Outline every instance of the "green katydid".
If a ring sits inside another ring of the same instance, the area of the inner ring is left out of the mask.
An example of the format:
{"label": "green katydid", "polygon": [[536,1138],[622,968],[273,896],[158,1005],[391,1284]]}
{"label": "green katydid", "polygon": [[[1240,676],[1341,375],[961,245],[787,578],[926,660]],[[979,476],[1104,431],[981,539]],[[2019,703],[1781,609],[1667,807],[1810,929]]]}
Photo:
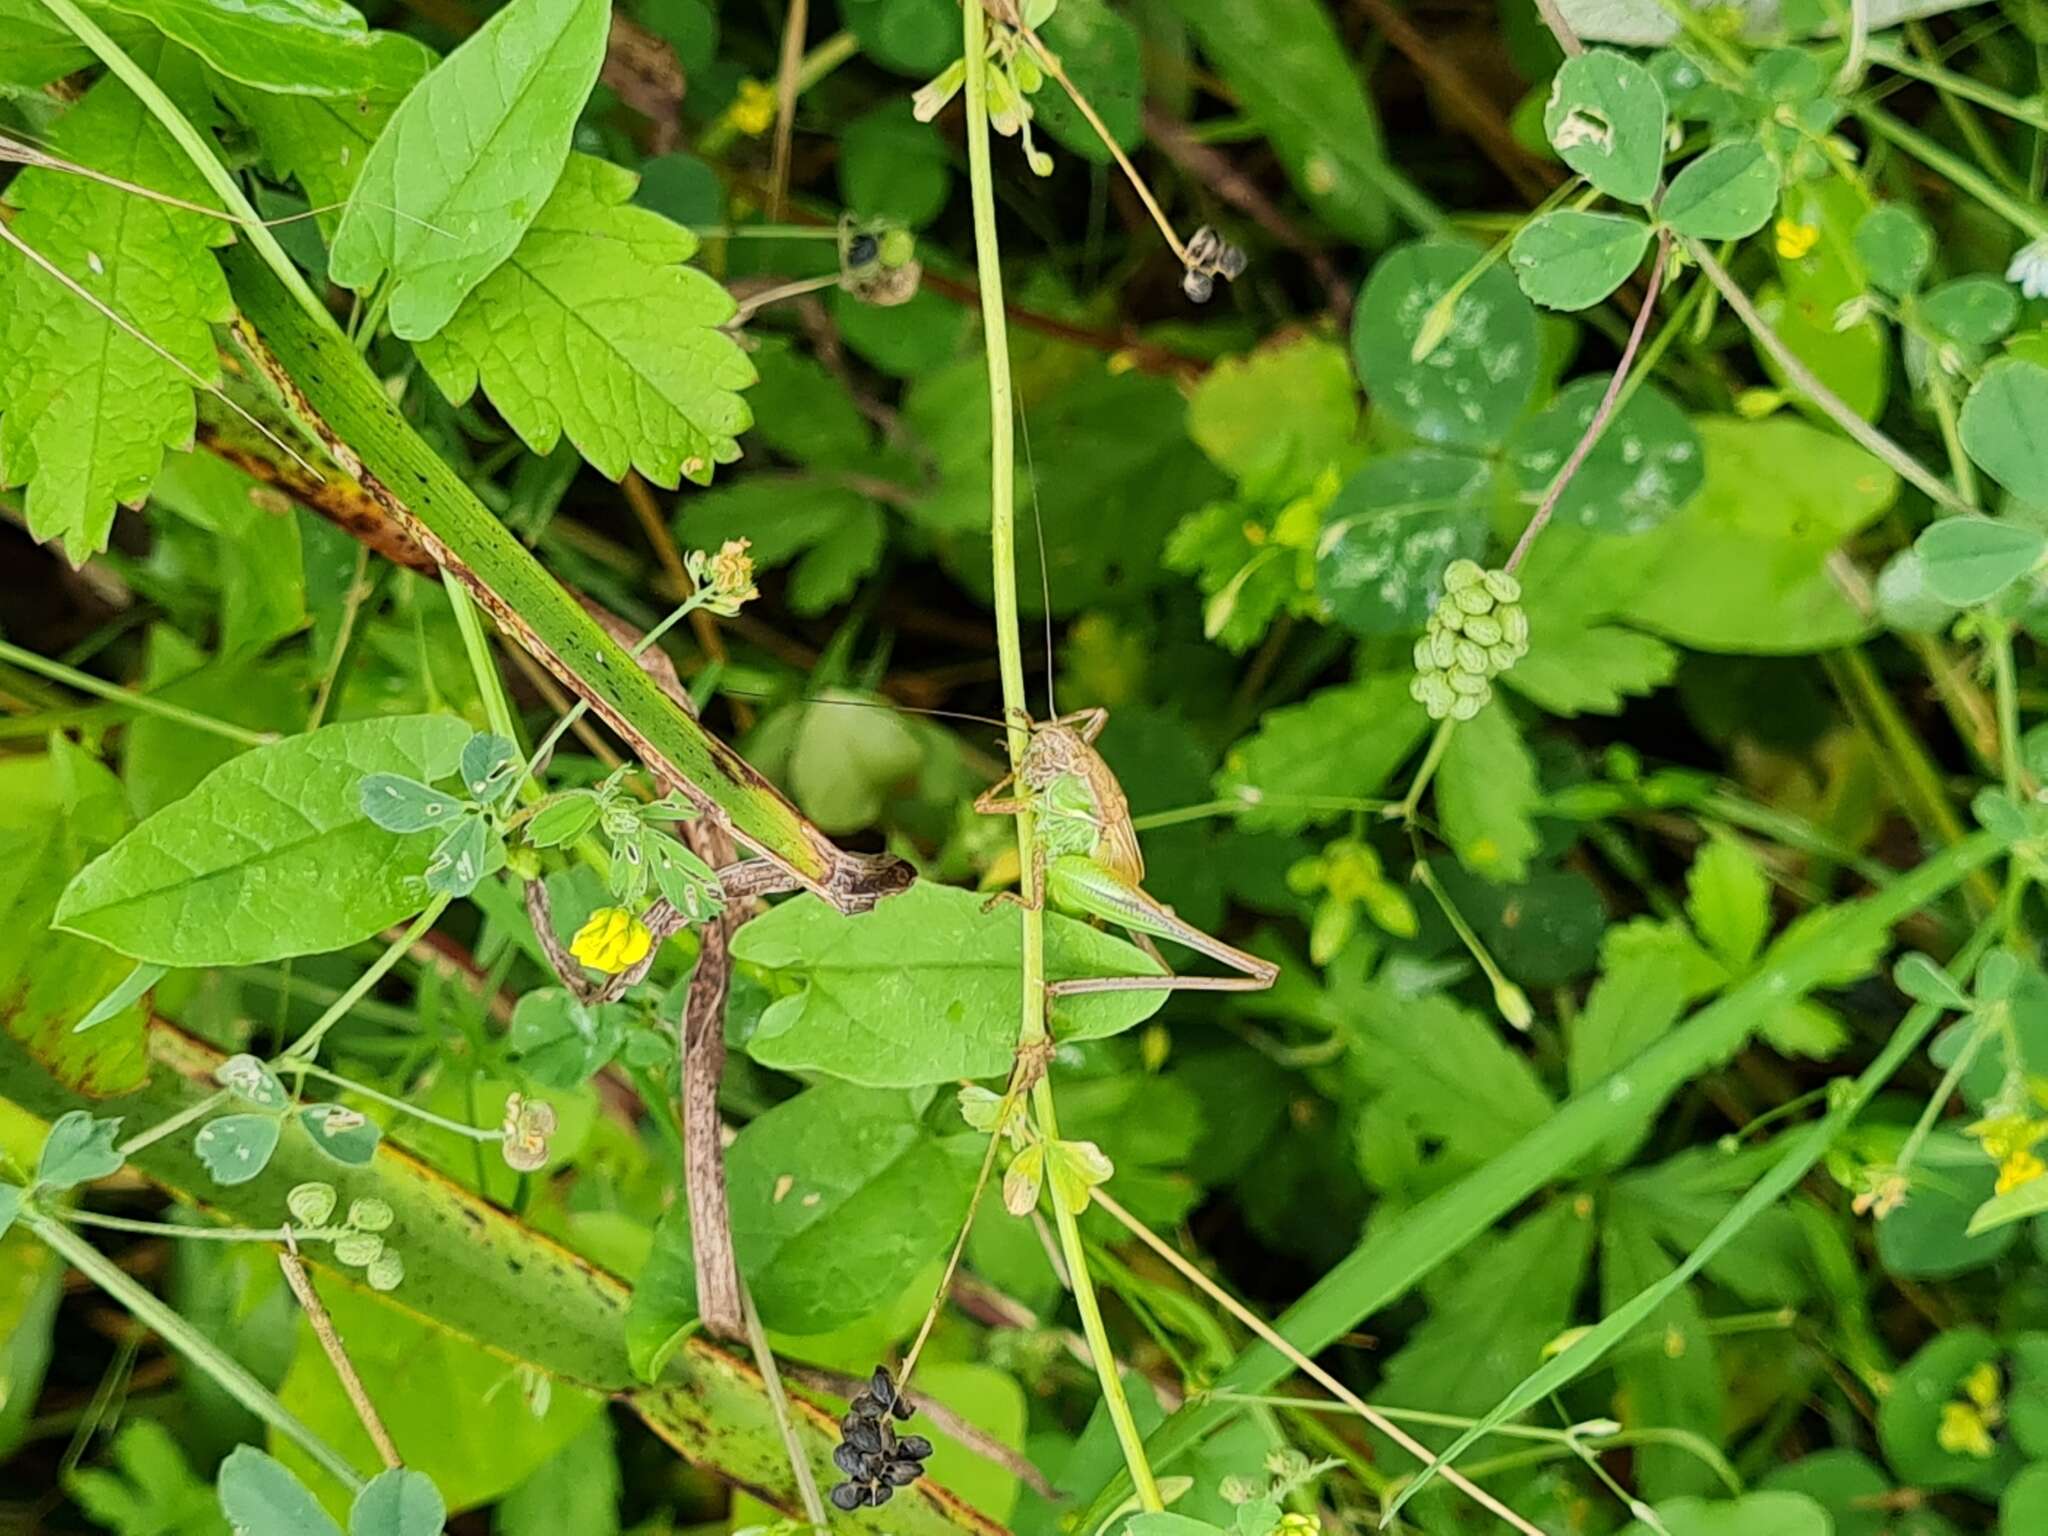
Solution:
{"label": "green katydid", "polygon": [[[1143,889],[1144,862],[1122,787],[1093,744],[1108,722],[1108,710],[1096,707],[1029,724],[1031,738],[1015,770],[975,800],[975,810],[985,814],[1032,813],[1037,819],[1036,861],[1020,901],[1045,902],[1070,915],[1118,923],[1150,949],[1149,938],[1171,939],[1241,973],[1233,976],[1122,976],[1067,979],[1048,983],[1049,996],[1138,990],[1260,991],[1275,984],[1279,966],[1229,945],[1189,923]],[[1011,785],[1022,792],[1004,796]]]}

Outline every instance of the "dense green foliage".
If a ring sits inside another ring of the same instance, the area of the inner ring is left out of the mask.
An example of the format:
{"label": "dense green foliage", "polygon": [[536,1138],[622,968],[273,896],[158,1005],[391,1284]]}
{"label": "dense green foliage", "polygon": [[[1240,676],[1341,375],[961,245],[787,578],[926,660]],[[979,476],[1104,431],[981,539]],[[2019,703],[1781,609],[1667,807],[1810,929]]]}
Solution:
{"label": "dense green foliage", "polygon": [[805,1530],[1273,1536],[1390,1528],[1448,1536],[2035,1536],[2048,1529],[2048,809],[2048,7],[1532,0],[787,0],[0,0],[0,849],[0,1528],[152,1536],[610,1536]]}

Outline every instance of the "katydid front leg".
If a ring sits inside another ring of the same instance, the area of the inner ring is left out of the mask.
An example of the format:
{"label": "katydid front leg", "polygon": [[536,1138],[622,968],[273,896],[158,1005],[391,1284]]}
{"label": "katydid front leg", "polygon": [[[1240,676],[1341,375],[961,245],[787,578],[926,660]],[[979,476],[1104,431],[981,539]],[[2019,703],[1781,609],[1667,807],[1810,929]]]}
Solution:
{"label": "katydid front leg", "polygon": [[1270,989],[1280,973],[1277,965],[1229,945],[1187,922],[1142,889],[1095,861],[1079,855],[1067,855],[1053,860],[1044,868],[1042,886],[1050,903],[1060,910],[1114,922],[1136,933],[1174,940],[1241,973],[1236,976],[1121,976],[1068,979],[1047,983],[1047,994],[1054,997],[1120,991],[1165,990],[1249,992]]}

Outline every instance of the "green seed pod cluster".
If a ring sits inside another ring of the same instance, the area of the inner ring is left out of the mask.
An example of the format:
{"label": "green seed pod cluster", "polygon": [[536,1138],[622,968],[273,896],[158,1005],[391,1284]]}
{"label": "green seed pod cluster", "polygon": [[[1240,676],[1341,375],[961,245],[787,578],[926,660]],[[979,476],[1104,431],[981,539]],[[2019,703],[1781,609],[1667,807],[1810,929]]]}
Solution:
{"label": "green seed pod cluster", "polygon": [[1409,690],[1434,719],[1470,720],[1490,700],[1492,679],[1508,670],[1528,651],[1528,619],[1519,604],[1520,585],[1503,570],[1486,570],[1470,559],[1459,559],[1444,571],[1444,590],[1414,651],[1416,673]]}

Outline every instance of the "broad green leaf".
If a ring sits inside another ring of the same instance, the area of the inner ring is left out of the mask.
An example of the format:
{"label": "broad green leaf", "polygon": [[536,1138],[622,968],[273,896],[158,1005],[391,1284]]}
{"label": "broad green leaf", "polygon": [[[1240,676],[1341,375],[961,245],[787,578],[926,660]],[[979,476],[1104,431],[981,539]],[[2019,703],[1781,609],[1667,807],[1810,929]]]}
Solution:
{"label": "broad green leaf", "polygon": [[63,738],[53,738],[47,755],[0,758],[0,1028],[20,1042],[59,1079],[96,1097],[123,1093],[141,1084],[148,1071],[142,1042],[147,1011],[135,997],[80,1034],[80,1022],[99,1013],[136,969],[130,961],[97,943],[52,927],[65,886],[90,860],[115,843],[128,828],[128,815],[120,783],[97,761]]}
{"label": "broad green leaf", "polygon": [[1687,913],[1697,934],[1724,964],[1737,972],[1747,967],[1761,951],[1771,920],[1769,878],[1744,845],[1729,837],[1711,837],[1695,858],[1687,876]]}
{"label": "broad green leaf", "polygon": [[1761,145],[1752,140],[1719,145],[1685,165],[1673,180],[1658,207],[1658,216],[1683,236],[1716,241],[1746,238],[1765,226],[1777,204],[1779,174]]}
{"label": "broad green leaf", "polygon": [[1937,1438],[1943,1405],[1962,1396],[1962,1381],[1985,1363],[2000,1364],[2000,1347],[1990,1334],[1974,1328],[1958,1328],[1938,1333],[1893,1375],[1892,1390],[1878,1407],[1877,1434],[1887,1462],[1902,1483],[1931,1490],[1965,1488],[1995,1497],[2019,1465],[2018,1453],[2007,1437],[1999,1437],[1993,1458],[1983,1459],[1942,1448]]}
{"label": "broad green leaf", "polygon": [[84,1110],[73,1110],[58,1118],[52,1125],[42,1147],[37,1165],[36,1184],[64,1190],[114,1174],[125,1161],[115,1147],[123,1122],[119,1119],[97,1119]]}
{"label": "broad green leaf", "polygon": [[237,1536],[259,1536],[263,1533],[290,1531],[297,1536],[341,1536],[340,1528],[322,1509],[312,1493],[289,1468],[261,1450],[245,1445],[236,1447],[223,1462],[217,1477],[221,1506]]}
{"label": "broad green leaf", "polygon": [[1544,132],[1563,160],[1601,191],[1622,201],[1645,206],[1654,194],[1662,173],[1666,111],[1662,89],[1650,72],[1627,57],[1607,49],[1596,49],[1566,60],[1556,73],[1544,111]]}
{"label": "broad green leaf", "polygon": [[1970,1005],[1968,994],[1948,973],[1924,953],[1915,951],[1901,957],[1894,970],[1894,981],[1902,992],[1918,1001],[1931,1003],[1947,1009],[1966,1010]]}
{"label": "broad green leaf", "polygon": [[2048,552],[2048,536],[2026,524],[1978,516],[1958,516],[1939,519],[1923,531],[1913,545],[1922,567],[1926,590],[1941,601],[1957,608],[1988,602],[2035,568]]}
{"label": "broad green leaf", "polygon": [[338,231],[346,204],[378,140],[400,103],[435,64],[431,51],[401,34],[379,34],[392,40],[380,45],[390,57],[383,64],[393,75],[388,84],[347,97],[291,95],[247,87],[222,87],[235,113],[250,125],[266,162],[276,174],[296,181],[312,207],[317,228],[330,244]]}
{"label": "broad green leaf", "polygon": [[446,1513],[442,1498],[431,1480],[417,1471],[400,1468],[386,1470],[373,1478],[356,1498],[349,1516],[349,1536],[441,1536]]}
{"label": "broad green leaf", "polygon": [[[233,304],[210,249],[233,238],[229,224],[81,176],[30,166],[6,188],[12,233],[127,324],[119,324],[10,245],[0,250],[0,485],[26,485],[27,527],[37,540],[60,540],[74,565],[105,548],[117,504],[140,505],[168,450],[189,446],[195,429],[194,384],[219,377],[211,324],[227,320]],[[209,207],[213,197],[183,151],[125,85],[110,74],[102,76],[49,130],[48,150],[100,172]],[[180,50],[152,43],[137,58],[196,124],[213,124],[198,62]]]}
{"label": "broad green leaf", "polygon": [[422,363],[451,402],[465,402],[480,385],[534,453],[548,454],[564,434],[595,467],[616,481],[631,467],[662,486],[710,481],[714,466],[739,457],[736,435],[749,425],[750,412],[738,393],[754,381],[754,368],[732,338],[717,329],[734,314],[734,300],[706,274],[682,265],[698,245],[689,231],[629,202],[637,177],[600,159],[571,154],[553,193],[504,263],[474,287],[442,329],[417,348]]}
{"label": "broad green leaf", "polygon": [[[237,725],[284,734],[303,728],[307,709],[304,669],[297,658],[209,658],[167,622],[150,626],[140,685],[164,700]],[[122,736],[121,777],[136,815],[143,818],[186,794],[210,771],[247,749],[247,745],[162,717],[141,714],[126,724]]]}
{"label": "broad green leaf", "polygon": [[[1654,1506],[1664,1536],[1838,1536],[1824,1508],[1804,1494],[1789,1492],[1754,1492],[1734,1501],[1717,1501],[1696,1497],[1675,1498]],[[1661,1536],[1656,1527],[1638,1519],[1627,1527],[1621,1536]]]}
{"label": "broad green leaf", "polygon": [[[1555,517],[1606,534],[1642,533],[1663,523],[1693,499],[1706,475],[1701,437],[1681,409],[1656,385],[1642,382],[1610,418],[1599,439],[1582,460],[1556,505]],[[1541,497],[1564,467],[1590,423],[1607,388],[1607,379],[1595,375],[1566,385],[1553,402],[1516,432],[1510,454],[1527,496]]]}
{"label": "broad green leaf", "polygon": [[2048,1181],[2036,1179],[2001,1194],[1995,1194],[1972,1213],[1966,1231],[1966,1236],[1975,1237],[2008,1224],[2048,1212]]}
{"label": "broad green leaf", "polygon": [[1986,348],[2007,334],[2018,320],[2020,312],[2020,295],[2010,284],[1991,274],[1971,274],[1942,283],[1919,297],[1919,316],[1939,335],[1966,348]]}
{"label": "broad green leaf", "polygon": [[[1855,250],[1853,233],[1867,206],[1851,183],[1833,177],[1804,184],[1783,199],[1781,217],[1818,231],[1817,241],[1801,256],[1772,251],[1780,279],[1755,290],[1757,309],[1788,349],[1858,414],[1870,421],[1878,418],[1887,399],[1896,350],[1882,319],[1874,311],[1849,324],[1842,307],[1866,295],[1869,282]],[[1752,337],[1751,346],[1770,377],[1808,419],[1829,431],[1837,430],[1825,412],[1790,381],[1772,354]]]}
{"label": "broad green leaf", "polygon": [[1523,291],[1532,301],[1555,310],[1576,311],[1596,304],[1615,291],[1639,266],[1650,239],[1650,227],[1638,218],[1572,209],[1557,209],[1538,215],[1517,233],[1508,256]]}
{"label": "broad green leaf", "polygon": [[1456,559],[1481,557],[1488,542],[1491,472],[1484,460],[1420,449],[1369,461],[1347,480],[1325,509],[1316,549],[1316,587],[1337,623],[1360,635],[1401,633],[1420,629],[1442,589],[1443,571]]}
{"label": "broad green leaf", "polygon": [[224,1116],[207,1122],[199,1131],[194,1142],[195,1151],[217,1184],[232,1185],[246,1183],[263,1172],[278,1144],[282,1123],[276,1115],[250,1113]]}
{"label": "broad green leaf", "polygon": [[[1380,258],[1361,296],[1352,329],[1352,358],[1375,409],[1425,442],[1463,447],[1489,447],[1504,438],[1527,404],[1539,374],[1537,315],[1508,273],[1491,265],[1462,291],[1444,319],[1438,303],[1482,262],[1482,252],[1462,243],[1435,241],[1405,245]],[[1418,338],[1435,341],[1419,359],[1416,355]]]}
{"label": "broad green leaf", "polygon": [[1533,818],[1541,802],[1536,763],[1508,706],[1497,698],[1471,719],[1454,727],[1437,775],[1437,808],[1444,838],[1468,871],[1494,883],[1514,884],[1524,880],[1541,842]]}
{"label": "broad green leaf", "polygon": [[0,84],[34,90],[92,64],[94,55],[38,0],[0,0],[0,28],[4,28],[9,46],[0,52]]}
{"label": "broad green leaf", "polygon": [[405,88],[415,78],[409,67],[418,45],[394,33],[369,31],[361,14],[342,0],[105,0],[109,7],[150,21],[170,39],[192,50],[224,77],[265,90],[297,95],[340,96]]}
{"label": "broad green leaf", "polygon": [[1650,694],[1676,676],[1680,656],[1671,646],[1652,636],[1618,626],[1605,625],[1560,629],[1546,623],[1540,630],[1541,641],[1500,680],[1551,714],[1569,716],[1584,713],[1618,714],[1628,697]]}
{"label": "broad green leaf", "polygon": [[[860,917],[844,917],[813,896],[796,897],[744,926],[734,940],[734,957],[769,972],[784,994],[768,1007],[746,1047],[766,1067],[818,1071],[871,1087],[906,1087],[998,1075],[1008,1070],[1016,1052],[1020,927],[1014,911],[984,911],[984,898],[970,891],[921,882]],[[1069,917],[1046,914],[1048,978],[1153,974],[1153,964],[1138,949]],[[1159,1009],[1163,993],[1135,990],[1061,998],[1053,1008],[1054,1033],[1062,1039],[1098,1038],[1130,1028]]]}
{"label": "broad green leaf", "polygon": [[2041,423],[2048,418],[2048,368],[2036,362],[2013,359],[1991,363],[1965,401],[1960,417],[1960,434],[1968,456],[2021,501],[2036,507],[2048,506],[2048,433],[2042,432]]}
{"label": "broad green leaf", "polygon": [[883,700],[836,699],[830,691],[820,702],[799,706],[785,779],[798,805],[828,834],[841,835],[875,824],[890,798],[908,782],[925,759],[925,747],[908,723]]}
{"label": "broad green leaf", "polygon": [[[1082,95],[1087,98],[1119,146],[1127,150],[1139,144],[1145,85],[1138,29],[1105,0],[1060,0],[1059,6],[1037,32]],[[1112,154],[1057,83],[1048,81],[1033,99],[1035,118],[1057,141],[1087,159],[1107,166]]]}
{"label": "broad green leaf", "polygon": [[[327,1271],[315,1271],[314,1282],[407,1468],[431,1481],[452,1514],[490,1502],[515,1487],[577,1435],[602,1410],[603,1396],[566,1380],[553,1381],[545,1400],[528,1401],[519,1370],[500,1356],[362,1291]],[[306,1425],[358,1466],[377,1466],[376,1453],[353,1408],[309,1330],[304,1330],[278,1396]],[[273,1435],[271,1451],[337,1512],[349,1505],[340,1487],[297,1447]],[[402,1216],[394,1232],[403,1247],[410,1230]]]}
{"label": "broad green leaf", "polygon": [[[191,575],[217,590],[220,602],[219,657],[249,662],[277,641],[303,629],[308,619],[299,520],[293,508],[242,470],[208,453],[180,453],[168,457],[151,491],[151,507],[167,509],[211,535],[206,565]],[[161,524],[156,530],[168,559],[176,559]],[[160,623],[152,627],[153,643],[174,630]],[[152,667],[167,660],[152,643]],[[303,718],[304,707],[295,696],[294,723]],[[192,649],[190,667],[197,668],[202,653]]]}
{"label": "broad green leaf", "polygon": [[603,61],[609,8],[605,0],[513,0],[452,52],[404,99],[372,150],[351,193],[330,253],[330,274],[336,282],[365,294],[375,288],[387,294],[391,329],[412,342],[431,337],[450,321],[467,295],[513,252],[546,203],[568,156],[572,129]]}
{"label": "broad green leaf", "polygon": [[360,811],[360,783],[367,774],[387,771],[429,783],[452,774],[472,730],[452,716],[404,716],[337,724],[246,753],[212,772],[190,795],[150,817],[72,881],[57,912],[63,927],[102,939],[135,958],[173,966],[248,964],[335,949],[372,936],[425,905],[422,879],[433,839],[400,837],[375,826]]}
{"label": "broad green leaf", "polygon": [[1270,141],[1291,181],[1311,208],[1340,233],[1371,247],[1385,242],[1391,214],[1382,188],[1390,174],[1374,109],[1362,86],[1351,54],[1325,8],[1303,6],[1296,0],[1170,0],[1170,8],[1188,25],[1239,104]]}
{"label": "broad green leaf", "polygon": [[1922,214],[1909,203],[1885,203],[1867,213],[1855,228],[1854,250],[1864,265],[1873,284],[1895,297],[1903,297],[1918,286],[1932,263],[1935,250],[1935,237]]}
{"label": "broad green leaf", "polygon": [[[2000,1536],[2025,1536],[2048,1528],[2048,1463],[2036,1462],[2022,1469],[2005,1488],[1999,1502]],[[1838,1536],[1854,1536],[1854,1533],[1838,1533]]]}
{"label": "broad green leaf", "polygon": [[1430,724],[1427,715],[1408,695],[1408,672],[1379,673],[1356,683],[1321,690],[1298,704],[1266,712],[1257,731],[1231,748],[1216,784],[1218,795],[1243,805],[1239,824],[1248,830],[1293,831],[1353,814],[1359,798],[1379,795],[1397,768],[1421,742]]}
{"label": "broad green leaf", "polygon": [[63,1476],[63,1489],[93,1520],[122,1536],[231,1536],[217,1491],[195,1475],[172,1432],[155,1419],[131,1417],[122,1426],[112,1445],[112,1467],[81,1468]]}
{"label": "broad green leaf", "polygon": [[[1705,450],[1706,481],[1687,507],[1653,535],[1652,564],[1621,611],[1632,623],[1698,650],[1794,655],[1845,643],[1865,633],[1868,621],[1841,595],[1826,567],[1838,545],[1880,515],[1898,492],[1894,473],[1854,444],[1788,416],[1752,422],[1707,417],[1696,422]],[[1772,487],[1771,497],[1758,498],[1756,486]]]}
{"label": "broad green leaf", "polygon": [[1198,381],[1188,402],[1188,433],[1217,466],[1235,478],[1245,497],[1283,500],[1305,492],[1355,437],[1360,403],[1342,347],[1315,336],[1294,336],[1239,357],[1222,358]]}
{"label": "broad green leaf", "polygon": [[793,1335],[819,1333],[853,1322],[890,1302],[921,1270],[942,1256],[962,1221],[986,1143],[973,1135],[934,1136],[917,1108],[923,1097],[826,1082],[750,1121],[726,1154],[735,1252],[766,1327]]}

